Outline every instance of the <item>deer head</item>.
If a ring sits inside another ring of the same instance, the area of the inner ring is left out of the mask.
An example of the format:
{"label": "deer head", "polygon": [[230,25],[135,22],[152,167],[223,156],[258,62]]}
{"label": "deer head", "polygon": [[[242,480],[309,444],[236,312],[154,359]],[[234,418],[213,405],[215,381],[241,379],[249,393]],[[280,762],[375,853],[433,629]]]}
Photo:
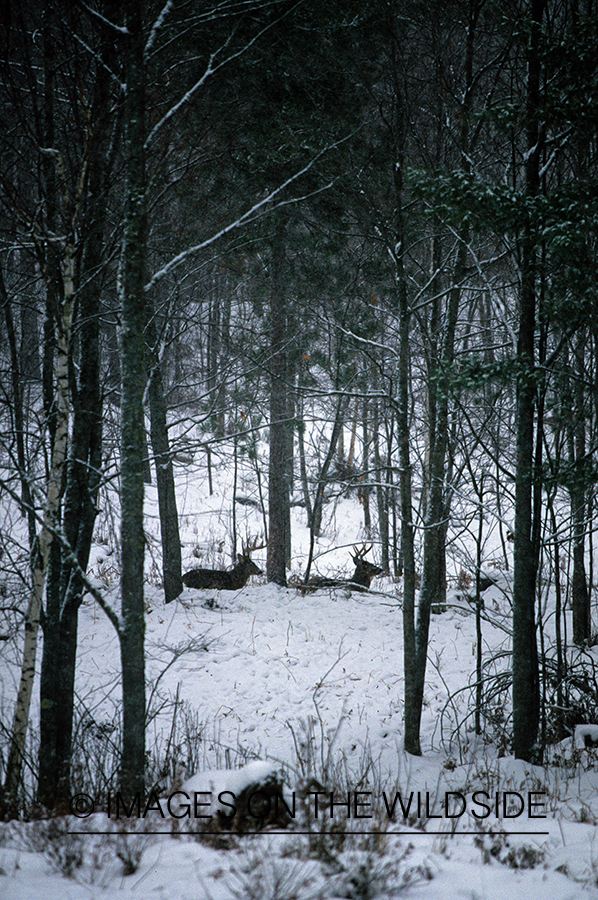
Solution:
{"label": "deer head", "polygon": [[372,545],[368,546],[364,543],[361,549],[354,547],[353,550],[352,559],[355,565],[355,570],[352,581],[356,584],[369,588],[372,578],[382,573],[382,569],[364,558],[372,550]]}

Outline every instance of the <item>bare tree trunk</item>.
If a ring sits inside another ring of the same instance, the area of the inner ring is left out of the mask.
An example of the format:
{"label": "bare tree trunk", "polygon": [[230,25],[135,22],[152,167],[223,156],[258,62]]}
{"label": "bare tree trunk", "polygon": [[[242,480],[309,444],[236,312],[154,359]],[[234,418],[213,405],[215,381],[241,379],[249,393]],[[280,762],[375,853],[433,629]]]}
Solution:
{"label": "bare tree trunk", "polygon": [[[80,572],[87,569],[97,511],[97,497],[101,478],[102,450],[102,415],[100,381],[100,318],[103,256],[105,247],[106,191],[109,168],[109,116],[111,82],[107,71],[100,65],[93,88],[92,107],[98,123],[85,161],[88,177],[86,188],[85,220],[78,225],[83,244],[82,273],[78,273],[77,283],[85,287],[78,292],[77,318],[74,324],[74,350],[78,352],[77,364],[71,374],[72,429],[65,483],[63,510],[63,536],[75,560],[60,547],[55,554],[57,583],[47,589],[40,691],[41,696],[38,798],[46,806],[53,807],[70,797],[70,780],[79,607],[83,599],[84,587]],[[106,60],[114,53],[113,42],[105,38],[103,49]],[[75,199],[78,208],[82,198],[78,195]],[[71,279],[75,280],[75,265]]]}
{"label": "bare tree trunk", "polygon": [[125,55],[126,60],[125,133],[126,180],[125,193],[125,233],[123,251],[122,316],[122,390],[121,413],[122,424],[121,467],[122,627],[120,632],[123,703],[123,740],[119,788],[128,799],[144,793],[145,767],[144,553],[143,503],[144,493],[143,465],[145,432],[143,402],[145,379],[143,328],[146,320],[144,290],[146,226],[146,188],[144,159],[145,125],[144,50],[141,6],[132,0],[125,3],[126,28]]}
{"label": "bare tree trunk", "polygon": [[270,299],[271,394],[270,399],[269,480],[269,518],[267,560],[267,580],[286,587],[286,561],[289,555],[288,543],[289,497],[288,456],[288,349],[287,308],[286,287],[284,283],[285,233],[284,221],[276,222],[276,229],[272,249]]}
{"label": "bare tree trunk", "polygon": [[575,376],[574,380],[572,418],[570,424],[570,448],[569,457],[571,467],[575,469],[575,473],[570,490],[572,526],[573,560],[571,595],[573,634],[574,643],[581,645],[590,641],[592,628],[591,623],[590,597],[585,565],[585,546],[587,494],[587,476],[585,472],[586,440],[585,430],[584,391],[584,368],[583,364],[586,339],[586,329],[581,327],[577,337],[577,344],[574,354]]}
{"label": "bare tree trunk", "polygon": [[207,342],[208,388],[213,411],[214,433],[221,438],[225,433],[226,399],[226,380],[223,376],[223,366],[226,362],[226,356],[229,340],[231,305],[230,291],[227,275],[218,271],[212,275],[212,289],[210,293]]}
{"label": "bare tree trunk", "polygon": [[168,435],[167,408],[157,343],[158,339],[153,314],[146,296],[146,349],[151,441],[155,462],[161,535],[163,580],[165,599],[165,604],[175,600],[182,591],[182,567],[179,525],[173,467]]}
{"label": "bare tree trunk", "polygon": [[396,411],[397,440],[398,444],[401,539],[400,551],[403,570],[403,600],[402,607],[403,629],[404,695],[404,744],[406,752],[421,756],[417,691],[417,663],[415,619],[415,594],[416,590],[411,462],[410,455],[410,365],[411,311],[408,295],[405,265],[404,176],[407,113],[400,72],[400,52],[402,46],[398,32],[398,3],[388,2],[385,28],[388,38],[388,48],[392,82],[391,116],[386,116],[388,146],[393,164],[393,192],[392,203],[393,243],[388,248],[394,262],[394,295],[399,334],[399,356],[396,377],[396,397],[389,398]]}
{"label": "bare tree trunk", "polygon": [[0,265],[0,302],[3,308],[10,358],[12,397],[11,407],[14,415],[14,428],[21,489],[21,498],[23,506],[23,512],[27,517],[28,522],[29,548],[34,548],[36,536],[36,524],[28,475],[28,466],[26,458],[24,437],[25,433],[22,383],[21,378],[21,367],[10,300],[6,289],[3,272]]}
{"label": "bare tree trunk", "polygon": [[[533,474],[534,420],[536,387],[534,378],[536,315],[536,233],[529,221],[525,227],[522,245],[519,327],[517,353],[520,372],[517,381],[516,412],[516,460],[513,607],[513,746],[515,758],[538,762],[537,738],[540,712],[539,677],[535,610],[537,559],[533,539]],[[527,110],[526,119],[528,126],[525,184],[527,198],[532,198],[539,192],[540,140],[538,117],[540,101],[540,63],[538,47],[545,0],[530,0],[531,30],[528,57]]]}
{"label": "bare tree trunk", "polygon": [[373,420],[372,425],[373,439],[374,469],[376,477],[376,494],[378,517],[378,526],[380,545],[380,565],[384,571],[388,571],[390,558],[389,547],[390,540],[389,517],[389,498],[390,492],[387,484],[388,476],[388,466],[386,460],[383,465],[380,449],[380,423],[379,402],[376,398],[373,403]]}
{"label": "bare tree trunk", "polygon": [[320,533],[323,513],[324,495],[328,474],[336,452],[339,436],[344,424],[344,418],[348,403],[348,395],[342,393],[338,400],[333,428],[327,453],[320,470],[309,523],[310,531],[310,544],[306,569],[304,575],[304,581],[308,580],[311,568],[315,546],[315,539]]}
{"label": "bare tree trunk", "polygon": [[363,507],[364,523],[364,530],[366,537],[370,536],[372,527],[370,505],[370,441],[368,415],[368,399],[364,397],[362,403],[362,423],[363,443],[362,478],[365,482],[361,487],[358,494],[361,503]]}
{"label": "bare tree trunk", "polygon": [[[404,643],[405,729],[404,744],[406,752],[421,756],[420,733],[421,711],[418,694],[418,663],[415,624],[415,575],[414,534],[412,514],[412,494],[410,448],[409,403],[410,315],[402,259],[397,261],[397,286],[399,309],[399,357],[397,411],[397,430],[400,471],[401,525],[401,554],[403,569],[403,639]],[[397,227],[402,242],[402,220],[398,220]]]}
{"label": "bare tree trunk", "polygon": [[73,278],[74,259],[73,248],[69,245],[66,250],[64,273],[64,300],[61,307],[61,315],[56,342],[55,367],[56,395],[53,438],[50,469],[47,485],[43,524],[38,539],[32,567],[32,589],[27,613],[20,683],[14,714],[5,783],[5,791],[9,808],[15,808],[21,776],[35,672],[39,629],[45,583],[54,530],[60,526],[60,499],[63,475],[67,457],[69,424],[69,360],[74,299]]}
{"label": "bare tree trunk", "polygon": [[[466,228],[457,250],[444,320],[441,315],[441,285],[440,273],[442,262],[440,236],[435,222],[431,258],[432,268],[431,287],[433,294],[433,310],[430,327],[430,356],[428,374],[429,432],[428,502],[425,517],[422,585],[418,618],[418,646],[427,648],[430,612],[441,613],[446,610],[446,550],[445,543],[447,510],[446,506],[447,488],[446,474],[450,424],[449,417],[450,380],[454,354],[455,333],[461,297],[461,285],[466,272],[468,233]],[[462,169],[469,173],[471,148],[469,134],[469,119],[472,102],[473,62],[477,23],[480,7],[477,0],[469,2],[469,13],[465,51],[465,67],[463,101],[459,139]],[[439,130],[437,153],[441,155],[441,139]],[[440,109],[438,127],[441,128],[442,112]],[[424,649],[420,664],[425,668]]]}
{"label": "bare tree trunk", "polygon": [[[47,594],[40,692],[41,701],[38,799],[49,808],[70,796],[70,769],[74,698],[78,611],[83,598],[84,588],[77,568],[73,562],[64,558],[60,547],[55,555],[57,582]],[[79,318],[86,322],[80,337],[79,383],[71,404],[73,408],[71,443],[66,472],[63,512],[63,535],[83,572],[87,568],[97,510],[96,501],[100,482],[102,427],[99,375],[99,288],[90,283],[79,302]],[[99,264],[94,252],[92,272]]]}
{"label": "bare tree trunk", "polygon": [[305,433],[305,423],[301,390],[301,385],[299,382],[298,389],[298,396],[300,405],[297,424],[299,459],[299,475],[302,494],[306,512],[306,519],[308,523],[311,521],[312,513],[312,509],[311,496],[309,488],[306,460],[304,435]]}

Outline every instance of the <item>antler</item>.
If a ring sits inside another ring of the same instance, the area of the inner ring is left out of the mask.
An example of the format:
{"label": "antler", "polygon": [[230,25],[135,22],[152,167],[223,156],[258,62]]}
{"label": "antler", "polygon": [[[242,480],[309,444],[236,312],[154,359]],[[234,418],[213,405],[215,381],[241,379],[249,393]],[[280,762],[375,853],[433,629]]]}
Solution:
{"label": "antler", "polygon": [[368,547],[364,542],[360,551],[357,547],[353,546],[354,553],[351,557],[356,564],[359,559],[363,560],[366,555],[371,551],[373,545],[371,543]]}
{"label": "antler", "polygon": [[246,542],[242,542],[242,552],[244,556],[248,556],[254,551],[265,548],[267,546],[265,540],[260,544],[258,544],[258,540],[260,540],[260,536],[256,536],[250,541],[248,536]]}

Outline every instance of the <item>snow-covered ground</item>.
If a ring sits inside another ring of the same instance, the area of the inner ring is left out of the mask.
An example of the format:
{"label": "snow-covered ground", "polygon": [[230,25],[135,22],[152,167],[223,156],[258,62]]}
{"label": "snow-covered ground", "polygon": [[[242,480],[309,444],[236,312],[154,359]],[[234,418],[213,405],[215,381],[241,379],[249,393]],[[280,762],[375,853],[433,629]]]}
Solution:
{"label": "snow-covered ground", "polygon": [[[196,770],[162,776],[160,786],[163,799],[176,789],[201,792],[202,811],[216,812],[222,790],[239,796],[241,789],[269,770],[284,774],[286,800],[304,810],[288,828],[238,836],[229,846],[172,831],[201,830],[185,817],[176,823],[154,811],[137,825],[138,834],[123,836],[102,812],[66,819],[53,826],[16,822],[0,825],[0,897],[4,900],[101,900],[129,895],[174,900],[293,900],[389,897],[498,900],[598,898],[598,801],[597,752],[566,741],[558,747],[559,763],[537,768],[516,762],[473,734],[470,690],[475,666],[476,636],[473,610],[466,598],[451,593],[449,611],[433,618],[422,728],[422,758],[407,757],[403,750],[403,653],[400,587],[387,578],[375,579],[372,594],[330,589],[304,595],[294,588],[282,589],[256,577],[239,593],[185,590],[179,601],[164,607],[159,587],[147,584],[147,693],[155,715],[148,728],[148,749],[160,755],[170,740],[181,745],[177,758],[196,760]],[[89,598],[81,610],[77,690],[83,719],[93,723],[95,753],[102,733],[109,735],[120,699],[118,642],[109,622]],[[205,477],[186,468],[179,493],[186,568],[201,564],[195,553],[206,550],[206,563],[227,564],[230,517],[224,473],[213,497],[205,498]],[[320,571],[351,572],[350,545],[363,542],[358,502],[344,498],[327,521],[327,539],[318,549],[342,548],[319,558]],[[490,620],[482,625],[485,655],[507,646],[508,573],[485,595]],[[115,606],[119,603],[108,526],[94,553],[93,572]],[[261,518],[252,506],[238,508],[238,538],[259,532]],[[302,571],[306,534],[300,511],[294,523],[296,575]],[[17,673],[9,652],[2,667],[5,700],[11,696]],[[148,490],[148,531],[156,536],[155,496]],[[177,732],[171,731],[175,704],[179,714]],[[253,554],[258,565],[265,563],[265,550]],[[391,805],[408,816],[389,817]],[[343,840],[334,830],[356,832]],[[350,796],[350,815],[346,818],[347,790]]]}

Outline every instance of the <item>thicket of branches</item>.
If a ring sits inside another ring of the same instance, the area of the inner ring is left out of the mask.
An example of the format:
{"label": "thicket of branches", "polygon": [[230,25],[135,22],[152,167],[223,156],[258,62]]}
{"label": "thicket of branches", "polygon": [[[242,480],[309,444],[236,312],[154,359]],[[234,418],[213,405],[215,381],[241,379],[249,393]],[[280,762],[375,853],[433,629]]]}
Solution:
{"label": "thicket of branches", "polygon": [[229,453],[268,438],[269,466],[263,489],[270,580],[285,585],[292,551],[291,502],[301,500],[315,546],[327,501],[335,492],[356,491],[383,568],[401,581],[405,656],[405,747],[418,754],[430,615],[446,609],[447,571],[471,570],[480,615],[483,545],[468,559],[482,515],[498,534],[505,566],[513,541],[513,751],[524,759],[540,759],[546,683],[566,684],[565,637],[557,627],[556,673],[537,656],[537,634],[547,579],[556,592],[558,622],[569,604],[575,644],[592,642],[591,608],[598,361],[596,299],[598,32],[593,0],[450,0],[441,6],[410,0],[317,3],[280,0],[154,3],[45,4],[29,0],[3,17],[0,81],[3,157],[0,179],[1,487],[8,509],[18,505],[28,522],[28,546],[21,545],[8,517],[1,530],[8,627],[24,631],[23,673],[5,763],[5,804],[15,806],[21,774],[40,622],[43,631],[39,800],[50,808],[69,793],[78,608],[89,585],[86,572],[102,485],[117,483],[122,505],[122,616],[97,596],[118,632],[122,650],[127,771],[120,773],[123,790],[133,793],[143,787],[143,478],[158,481],[165,601],[173,601],[181,590],[181,558],[171,456],[198,448]]}

